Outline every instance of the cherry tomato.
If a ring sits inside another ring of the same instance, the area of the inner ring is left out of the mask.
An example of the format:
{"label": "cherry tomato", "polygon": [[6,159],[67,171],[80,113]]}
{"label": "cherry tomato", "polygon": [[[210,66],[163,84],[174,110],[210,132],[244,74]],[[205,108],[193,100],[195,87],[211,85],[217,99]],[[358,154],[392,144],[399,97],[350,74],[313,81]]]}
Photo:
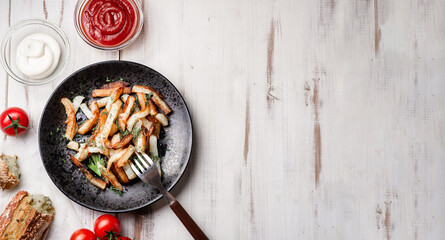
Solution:
{"label": "cherry tomato", "polygon": [[121,231],[121,226],[119,221],[115,216],[107,214],[105,214],[96,219],[94,226],[94,231],[97,237],[101,239],[115,239],[115,237],[119,235]]}
{"label": "cherry tomato", "polygon": [[76,231],[72,234],[70,240],[97,240],[97,238],[95,234],[91,231],[87,229],[83,228]]}
{"label": "cherry tomato", "polygon": [[118,239],[121,240],[132,240],[130,238],[122,236],[119,236]]}
{"label": "cherry tomato", "polygon": [[23,109],[16,107],[12,107],[5,110],[5,111],[0,114],[0,127],[1,129],[6,135],[11,136],[17,136],[23,133],[28,129],[29,121],[28,115],[26,113]]}

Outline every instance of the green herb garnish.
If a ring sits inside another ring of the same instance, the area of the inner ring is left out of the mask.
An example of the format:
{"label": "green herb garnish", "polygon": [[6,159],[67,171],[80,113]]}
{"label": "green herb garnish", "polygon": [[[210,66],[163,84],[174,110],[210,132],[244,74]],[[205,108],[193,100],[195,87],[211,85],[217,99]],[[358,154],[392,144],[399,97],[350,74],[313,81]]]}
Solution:
{"label": "green herb garnish", "polygon": [[99,176],[101,177],[102,175],[96,164],[93,162],[94,161],[90,159],[90,160],[87,166],[88,166],[88,168],[92,170],[94,172]]}
{"label": "green herb garnish", "polygon": [[97,159],[95,160],[97,161],[103,166],[105,166],[105,162],[103,158],[102,158],[100,154],[95,154],[95,156],[93,156],[93,160],[96,156]]}
{"label": "green herb garnish", "polygon": [[103,166],[105,165],[105,161],[104,160],[101,156],[100,154],[93,154],[87,166],[93,171],[100,177],[102,177],[101,171],[97,165],[97,163],[101,164]]}
{"label": "green herb garnish", "polygon": [[142,128],[140,127],[135,127],[132,132],[133,136],[133,140],[138,138],[140,136]]}
{"label": "green herb garnish", "polygon": [[122,195],[124,193],[117,188],[113,186],[111,186],[110,189],[117,194],[119,194],[121,197]]}
{"label": "green herb garnish", "polygon": [[107,76],[106,81],[107,82],[111,82],[111,81]]}
{"label": "green herb garnish", "polygon": [[116,118],[115,123],[116,125],[119,131],[119,132],[123,132],[123,130],[119,124],[117,119]]}
{"label": "green herb garnish", "polygon": [[151,91],[150,93],[146,95],[146,99],[145,104],[147,105],[150,99],[153,95],[153,94]]}
{"label": "green herb garnish", "polygon": [[142,186],[145,187],[149,184],[146,183],[143,183]]}
{"label": "green herb garnish", "polygon": [[153,160],[160,160],[159,156],[158,155],[154,155],[150,153],[150,158]]}
{"label": "green herb garnish", "polygon": [[64,163],[66,163],[66,159],[63,158],[60,160]]}

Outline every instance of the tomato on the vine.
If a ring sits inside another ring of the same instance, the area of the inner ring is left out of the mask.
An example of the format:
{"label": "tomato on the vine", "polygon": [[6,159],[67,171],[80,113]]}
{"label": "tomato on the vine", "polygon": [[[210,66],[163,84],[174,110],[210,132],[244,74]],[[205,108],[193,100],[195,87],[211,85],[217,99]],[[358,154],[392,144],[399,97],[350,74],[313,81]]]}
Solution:
{"label": "tomato on the vine", "polygon": [[20,108],[16,107],[12,107],[5,110],[5,111],[0,114],[0,127],[1,129],[6,135],[11,136],[17,136],[25,132],[28,128],[29,124],[29,120],[28,116],[24,110]]}
{"label": "tomato on the vine", "polygon": [[83,228],[76,231],[72,234],[70,240],[97,240],[97,238],[95,234],[91,231],[87,229]]}
{"label": "tomato on the vine", "polygon": [[96,235],[99,239],[116,239],[119,234],[120,234],[121,230],[121,226],[119,221],[115,216],[107,214],[105,214],[96,219],[94,226],[94,231]]}

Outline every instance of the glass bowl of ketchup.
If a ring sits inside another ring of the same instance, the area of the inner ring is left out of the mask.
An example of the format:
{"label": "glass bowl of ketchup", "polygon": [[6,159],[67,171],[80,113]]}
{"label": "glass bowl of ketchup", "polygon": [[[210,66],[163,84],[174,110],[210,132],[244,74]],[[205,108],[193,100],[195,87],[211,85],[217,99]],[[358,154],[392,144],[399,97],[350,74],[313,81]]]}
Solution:
{"label": "glass bowl of ketchup", "polygon": [[74,19],[76,29],[80,36],[85,42],[94,47],[103,50],[120,50],[131,44],[137,37],[142,30],[143,22],[143,14],[142,7],[139,0],[79,0],[76,5]]}

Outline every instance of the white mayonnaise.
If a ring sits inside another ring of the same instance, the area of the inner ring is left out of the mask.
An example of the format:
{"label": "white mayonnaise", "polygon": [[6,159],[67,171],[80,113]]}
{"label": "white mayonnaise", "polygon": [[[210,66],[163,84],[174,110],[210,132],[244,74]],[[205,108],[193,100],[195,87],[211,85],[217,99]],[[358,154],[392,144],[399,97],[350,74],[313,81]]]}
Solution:
{"label": "white mayonnaise", "polygon": [[16,66],[22,73],[30,78],[37,79],[41,79],[46,77],[50,75],[56,68],[59,62],[61,51],[60,47],[56,40],[47,34],[39,33],[29,35],[22,40],[19,44],[17,48],[16,57]]}

